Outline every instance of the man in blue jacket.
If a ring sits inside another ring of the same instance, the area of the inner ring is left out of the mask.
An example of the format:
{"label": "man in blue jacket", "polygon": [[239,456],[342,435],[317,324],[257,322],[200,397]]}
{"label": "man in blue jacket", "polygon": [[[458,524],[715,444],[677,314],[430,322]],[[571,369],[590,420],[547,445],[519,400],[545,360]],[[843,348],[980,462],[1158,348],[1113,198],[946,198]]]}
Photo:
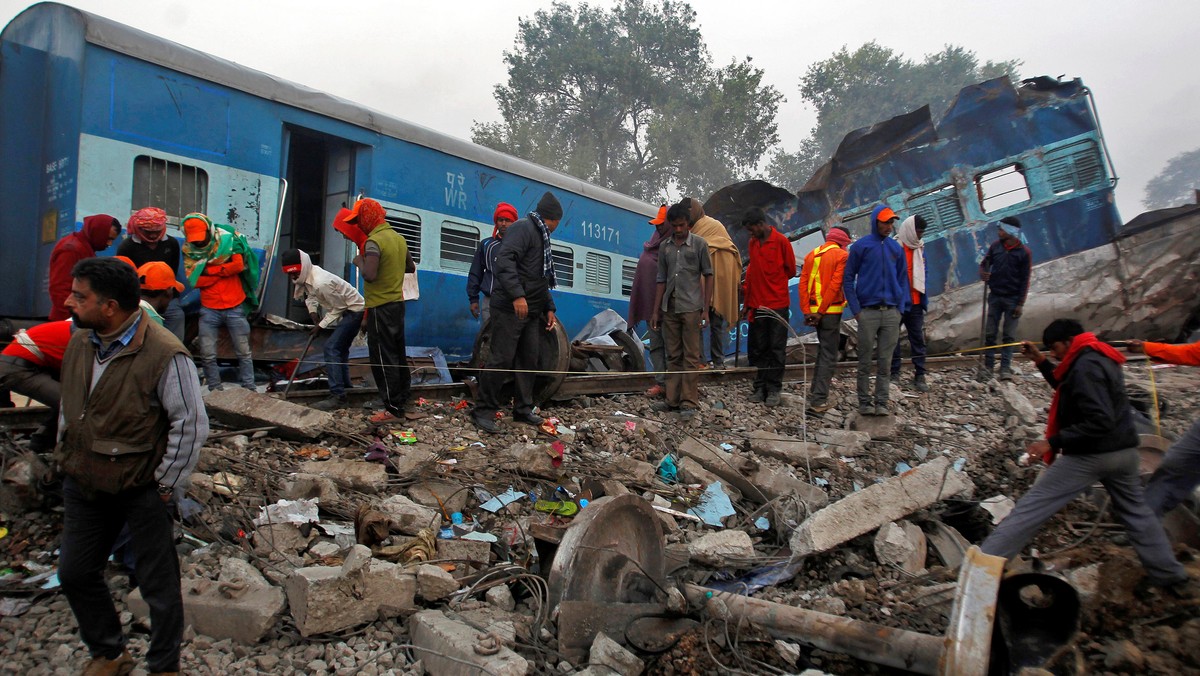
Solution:
{"label": "man in blue jacket", "polygon": [[[996,345],[1002,319],[1003,323],[1002,343],[1007,345],[1015,342],[1019,323],[1029,289],[1032,269],[1032,253],[1022,240],[1020,223],[1014,216],[1001,219],[998,228],[998,240],[992,243],[980,265],[980,278],[988,287],[987,312],[984,339],[986,345]],[[1014,346],[1001,348],[1000,380],[1012,380],[1011,364]],[[985,352],[984,365],[977,376],[980,382],[991,380],[996,350],[990,349]]]}
{"label": "man in blue jacket", "polygon": [[[888,415],[891,358],[898,340],[901,315],[911,304],[905,253],[899,243],[889,237],[898,218],[892,209],[879,204],[872,212],[872,232],[851,245],[844,275],[843,289],[848,305],[858,323],[858,356],[857,391],[860,415]],[[870,388],[870,366],[873,355],[877,361],[875,390],[873,399]]]}

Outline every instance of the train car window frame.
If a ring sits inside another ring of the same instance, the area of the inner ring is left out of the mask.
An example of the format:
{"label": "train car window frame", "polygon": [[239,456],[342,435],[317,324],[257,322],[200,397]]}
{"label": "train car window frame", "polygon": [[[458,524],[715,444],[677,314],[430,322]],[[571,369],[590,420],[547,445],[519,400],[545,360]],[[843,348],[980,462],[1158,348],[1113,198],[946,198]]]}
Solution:
{"label": "train car window frame", "polygon": [[854,239],[858,239],[871,233],[871,210],[858,213],[851,213],[843,214],[840,225],[848,230]]}
{"label": "train car window frame", "polygon": [[981,210],[985,214],[992,214],[1010,208],[1027,204],[1032,200],[1025,168],[1021,163],[1013,162],[975,175],[974,183]]}
{"label": "train car window frame", "polygon": [[1105,172],[1103,159],[1095,140],[1086,139],[1046,152],[1044,159],[1044,164],[1047,175],[1047,182],[1052,193],[1057,197],[1069,194],[1073,192],[1086,190],[1104,185]]}
{"label": "train car window frame", "polygon": [[[443,269],[470,270],[476,250],[481,240],[481,232],[478,227],[454,221],[443,220],[440,231],[440,264]],[[470,246],[468,252],[467,248],[468,242]]]}
{"label": "train car window frame", "polygon": [[954,184],[945,184],[910,197],[906,202],[906,209],[909,215],[921,215],[927,223],[926,236],[953,229],[962,225],[965,221],[965,216]]}
{"label": "train car window frame", "polygon": [[612,287],[612,256],[595,252],[585,252],[585,285],[588,290],[596,293],[607,294],[611,293]]}
{"label": "train car window frame", "polygon": [[552,262],[555,273],[555,279],[558,287],[573,287],[575,271],[574,250],[570,247],[551,243],[551,250]]}
{"label": "train car window frame", "polygon": [[621,276],[621,295],[626,298],[631,297],[634,280],[636,274],[637,260],[627,259],[622,261]]}
{"label": "train car window frame", "polygon": [[405,238],[409,253],[415,264],[419,265],[421,261],[422,223],[420,215],[410,212],[385,208],[385,220],[393,230]]}
{"label": "train car window frame", "polygon": [[[148,206],[158,207],[166,211],[168,224],[178,226],[183,216],[192,212],[207,213],[208,173],[202,168],[149,155],[144,154],[134,157],[131,199],[132,212]],[[161,188],[156,192],[156,177],[161,177]],[[190,191],[185,189],[185,182],[190,182]],[[190,199],[185,199],[188,192],[192,192]]]}

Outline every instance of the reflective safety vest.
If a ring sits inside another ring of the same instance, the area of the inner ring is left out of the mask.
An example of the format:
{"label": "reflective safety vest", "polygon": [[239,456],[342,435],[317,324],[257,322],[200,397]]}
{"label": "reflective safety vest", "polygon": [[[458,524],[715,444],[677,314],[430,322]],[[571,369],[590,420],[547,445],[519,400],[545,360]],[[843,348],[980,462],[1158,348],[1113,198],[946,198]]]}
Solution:
{"label": "reflective safety vest", "polygon": [[[834,248],[839,248],[836,243],[828,243],[815,250],[812,270],[809,274],[809,283],[808,292],[810,300],[810,311],[819,309],[823,301],[823,293],[820,272],[821,259],[825,253]],[[845,302],[840,303],[831,303],[828,307],[828,314],[842,313],[845,307]]]}

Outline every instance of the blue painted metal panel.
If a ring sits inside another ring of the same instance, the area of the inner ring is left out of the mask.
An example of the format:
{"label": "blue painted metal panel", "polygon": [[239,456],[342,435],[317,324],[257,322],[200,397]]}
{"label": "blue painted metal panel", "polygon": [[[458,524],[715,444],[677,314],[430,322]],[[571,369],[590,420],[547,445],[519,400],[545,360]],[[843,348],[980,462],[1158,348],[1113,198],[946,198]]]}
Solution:
{"label": "blue painted metal panel", "polygon": [[172,77],[161,69],[120,58],[111,58],[109,91],[110,109],[109,128],[114,138],[142,144],[148,141],[156,141],[179,151],[202,156],[223,157],[228,153],[230,144],[230,94],[215,87],[205,85],[190,78]]}

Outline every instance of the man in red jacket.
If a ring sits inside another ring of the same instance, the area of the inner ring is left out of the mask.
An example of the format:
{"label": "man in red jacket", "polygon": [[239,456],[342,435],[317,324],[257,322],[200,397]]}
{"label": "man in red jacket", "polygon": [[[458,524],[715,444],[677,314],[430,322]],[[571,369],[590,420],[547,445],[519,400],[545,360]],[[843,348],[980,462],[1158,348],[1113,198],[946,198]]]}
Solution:
{"label": "man in red jacket", "polygon": [[768,222],[765,212],[761,208],[755,207],[748,210],[743,218],[743,226],[751,235],[748,246],[749,260],[743,283],[743,316],[750,324],[748,355],[751,364],[757,368],[751,402],[764,402],[769,408],[780,405],[783,373],[786,359],[786,347],[789,329],[790,307],[788,288],[789,280],[796,276],[796,259],[791,243]]}
{"label": "man in red jacket", "polygon": [[0,354],[0,388],[20,394],[50,407],[52,411],[43,425],[31,436],[30,447],[35,453],[49,450],[55,443],[59,403],[61,394],[60,375],[63,355],[73,327],[72,321],[64,320],[45,323],[18,331]]}
{"label": "man in red jacket", "polygon": [[121,224],[117,219],[104,213],[84,218],[82,229],[59,240],[52,251],[49,261],[49,276],[48,291],[51,302],[49,320],[54,321],[64,320],[70,318],[70,313],[65,306],[65,302],[70,293],[73,278],[71,272],[78,261],[96,256],[99,252],[109,248],[121,232]]}
{"label": "man in red jacket", "polygon": [[[1200,483],[1200,420],[1196,420],[1184,435],[1169,448],[1161,464],[1151,477],[1145,492],[1147,504],[1159,517],[1173,509],[1181,502],[1189,498]],[[1165,363],[1195,366],[1200,366],[1200,341],[1184,345],[1173,345],[1136,340],[1129,341],[1128,350],[1144,353],[1153,360]]]}

